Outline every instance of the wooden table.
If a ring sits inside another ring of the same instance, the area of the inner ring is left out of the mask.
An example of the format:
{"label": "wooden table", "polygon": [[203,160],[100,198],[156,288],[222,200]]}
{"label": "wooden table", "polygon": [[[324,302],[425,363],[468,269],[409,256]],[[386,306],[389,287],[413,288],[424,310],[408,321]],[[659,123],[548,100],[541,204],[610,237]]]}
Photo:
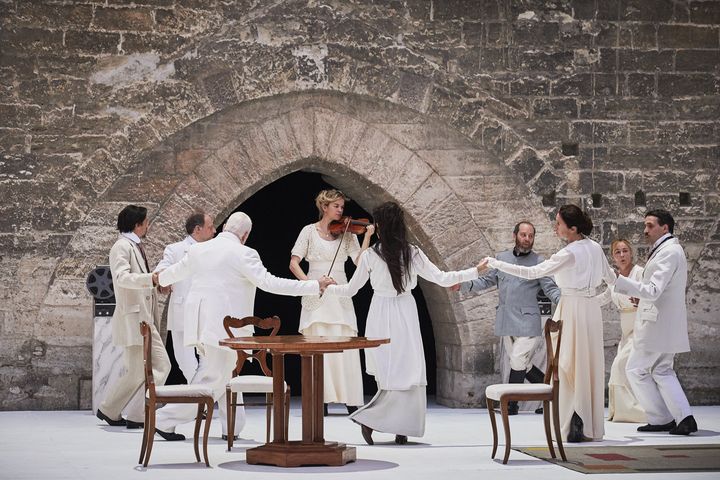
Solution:
{"label": "wooden table", "polygon": [[[268,350],[272,355],[273,385],[273,438],[272,442],[247,450],[246,459],[249,464],[266,464],[287,467],[306,465],[322,465],[341,466],[356,459],[356,449],[341,443],[325,440],[323,425],[323,400],[324,396],[323,357],[324,353],[335,353],[350,349],[373,348],[391,341],[387,339],[370,339],[363,337],[333,337],[290,335],[279,335],[271,337],[239,337],[222,340],[218,344],[238,350]],[[285,434],[284,358],[285,354],[297,354],[301,356],[302,414],[302,441],[289,441]]]}

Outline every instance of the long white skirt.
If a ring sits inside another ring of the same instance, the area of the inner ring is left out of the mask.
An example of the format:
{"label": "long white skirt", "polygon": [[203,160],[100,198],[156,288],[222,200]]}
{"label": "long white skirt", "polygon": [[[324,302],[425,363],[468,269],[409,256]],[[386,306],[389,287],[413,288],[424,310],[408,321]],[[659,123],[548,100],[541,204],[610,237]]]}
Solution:
{"label": "long white skirt", "polygon": [[[364,404],[362,377],[359,350],[355,349],[336,353],[324,354],[324,403],[342,403],[352,406],[359,406]],[[348,325],[340,324],[330,324],[315,322],[301,332],[305,336],[357,336],[357,332],[351,329]]]}
{"label": "long white skirt", "polygon": [[351,419],[376,431],[398,435],[420,437],[424,435],[427,405],[426,400],[426,386],[415,386],[408,390],[379,390],[370,402],[350,415]]}
{"label": "long white skirt", "polygon": [[608,384],[608,420],[615,422],[643,423],[647,421],[645,413],[632,390],[626,374],[626,367],[628,359],[633,349],[633,329],[635,317],[635,310],[628,312],[621,312],[620,316],[622,335],[617,354],[612,364]]}
{"label": "long white skirt", "polygon": [[584,435],[595,440],[603,439],[604,432],[604,351],[602,318],[598,300],[594,298],[571,296],[563,294],[554,315],[554,320],[563,320],[562,342],[559,355],[559,410],[562,435],[567,438],[573,413],[577,413],[583,422]]}

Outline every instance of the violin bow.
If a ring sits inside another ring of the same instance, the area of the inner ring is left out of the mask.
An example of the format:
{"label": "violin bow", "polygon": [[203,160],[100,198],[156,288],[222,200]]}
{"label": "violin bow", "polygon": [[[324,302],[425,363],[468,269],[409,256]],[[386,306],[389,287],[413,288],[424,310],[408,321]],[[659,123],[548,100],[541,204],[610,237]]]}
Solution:
{"label": "violin bow", "polygon": [[353,220],[349,219],[347,220],[345,228],[343,232],[340,236],[340,242],[337,248],[329,270],[327,276],[329,277],[341,247],[345,237],[344,236],[348,229],[352,221]]}

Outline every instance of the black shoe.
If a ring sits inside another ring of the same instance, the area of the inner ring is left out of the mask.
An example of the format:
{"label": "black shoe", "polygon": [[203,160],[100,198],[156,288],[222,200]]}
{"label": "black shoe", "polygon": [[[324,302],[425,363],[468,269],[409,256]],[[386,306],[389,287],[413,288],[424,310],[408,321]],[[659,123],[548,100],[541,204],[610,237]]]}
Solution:
{"label": "black shoe", "polygon": [[140,429],[144,428],[144,423],[142,422],[135,422],[130,420],[126,420],[126,428],[129,429]]}
{"label": "black shoe", "polygon": [[114,420],[110,418],[106,415],[100,410],[98,409],[96,414],[97,418],[106,422],[111,426],[126,426],[127,424],[126,420],[121,417],[119,420]]}
{"label": "black shoe", "polygon": [[508,403],[508,415],[512,416],[513,415],[518,415],[519,411],[519,407],[517,402],[513,401]]}
{"label": "black shoe", "polygon": [[544,383],[544,379],[545,375],[540,369],[533,365],[531,369],[526,373],[525,378],[531,383],[537,384],[540,383]]}
{"label": "black shoe", "polygon": [[572,443],[577,443],[585,441],[591,441],[593,440],[585,436],[583,432],[584,426],[582,419],[575,411],[571,419],[570,427],[567,438],[567,442]]}
{"label": "black shoe", "polygon": [[[227,441],[228,439],[228,435],[224,434],[221,435],[222,440]],[[239,436],[240,435],[234,435],[233,438],[234,442],[236,440],[238,440]]]}
{"label": "black shoe", "polygon": [[675,435],[690,435],[690,434],[698,431],[697,425],[693,415],[689,415],[682,420],[677,426],[669,430],[669,433]]}
{"label": "black shoe", "polygon": [[372,435],[373,431],[371,428],[361,424],[361,432],[364,439],[368,445],[374,445],[374,440],[373,442]]}
{"label": "black shoe", "polygon": [[328,415],[329,417],[328,405],[329,404],[325,403],[323,405],[323,416],[327,417]]}
{"label": "black shoe", "polygon": [[395,443],[400,445],[404,445],[407,444],[408,438],[406,435],[396,435],[395,438]]}
{"label": "black shoe", "polygon": [[347,410],[349,415],[353,413],[359,409],[357,408],[359,407],[355,406],[346,405]]}
{"label": "black shoe", "polygon": [[172,432],[165,432],[158,429],[155,429],[156,433],[160,435],[161,437],[167,441],[182,441],[186,440],[184,435]]}
{"label": "black shoe", "polygon": [[543,407],[540,407],[535,410],[535,414],[543,414],[544,412]]}
{"label": "black shoe", "polygon": [[673,419],[672,421],[666,424],[660,425],[647,424],[643,426],[638,427],[637,430],[639,432],[661,432],[670,431],[676,427],[676,423]]}

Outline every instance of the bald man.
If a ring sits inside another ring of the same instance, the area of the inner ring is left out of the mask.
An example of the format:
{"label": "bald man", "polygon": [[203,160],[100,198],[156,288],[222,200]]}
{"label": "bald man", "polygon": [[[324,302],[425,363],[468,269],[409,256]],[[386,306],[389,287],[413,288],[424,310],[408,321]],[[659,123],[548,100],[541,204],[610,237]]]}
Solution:
{"label": "bald man", "polygon": [[[213,239],[193,245],[181,261],[156,274],[160,285],[166,286],[192,276],[192,283],[185,302],[185,346],[195,346],[199,355],[199,366],[190,384],[211,387],[215,400],[220,400],[231,377],[237,358],[236,352],[226,347],[219,346],[218,341],[228,337],[222,323],[226,315],[240,318],[253,315],[256,288],[275,294],[296,296],[317,295],[333,282],[328,276],[317,280],[302,281],[279,278],[270,274],[264,266],[257,251],[244,245],[253,226],[249,216],[241,212],[236,212],[230,216],[221,233]],[[185,440],[183,435],[175,433],[176,426],[194,420],[198,409],[192,404],[170,404],[157,411],[156,432],[168,441]],[[227,438],[227,427],[225,401],[220,401],[219,406],[223,437]],[[244,410],[237,409],[236,435],[244,425],[245,421]],[[245,332],[239,330],[238,335],[252,336],[253,331],[250,325]]]}

